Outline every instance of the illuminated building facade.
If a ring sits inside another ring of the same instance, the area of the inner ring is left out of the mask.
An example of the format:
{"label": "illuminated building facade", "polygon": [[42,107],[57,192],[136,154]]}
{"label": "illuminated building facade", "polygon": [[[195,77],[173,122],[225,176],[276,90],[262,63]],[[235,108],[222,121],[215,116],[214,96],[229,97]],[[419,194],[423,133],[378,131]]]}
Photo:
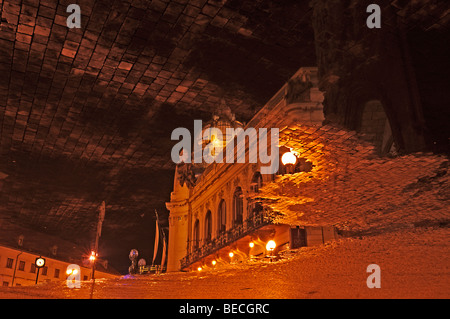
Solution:
{"label": "illuminated building facade", "polygon": [[[37,277],[39,283],[51,281],[62,281],[66,280],[68,276],[66,273],[68,266],[74,264],[80,266],[80,280],[84,281],[92,279],[92,267],[89,259],[89,251],[87,247],[81,246],[74,243],[51,235],[17,226],[5,220],[0,220],[1,233],[0,231],[0,286],[6,287],[35,285]],[[119,272],[108,264],[108,260],[100,257],[96,263],[95,270],[95,278],[118,278]],[[39,256],[45,259],[44,267],[40,268],[38,276],[38,268],[36,264],[36,260]]]}
{"label": "illuminated building facade", "polygon": [[[268,254],[266,244],[271,240],[275,241],[276,247],[271,253],[275,254],[285,249],[301,246],[316,245],[335,238],[334,228],[317,227],[301,228],[291,225],[276,223],[277,213],[258,200],[259,189],[267,182],[274,180],[277,174],[289,173],[282,163],[281,158],[285,153],[280,146],[280,169],[274,174],[261,174],[261,169],[264,165],[259,158],[255,164],[248,161],[244,163],[178,164],[175,174],[174,187],[170,201],[166,205],[170,212],[169,218],[168,271],[187,270],[199,270],[205,267],[214,267],[218,264],[242,260],[254,256],[264,256]],[[245,127],[237,121],[229,110],[222,108],[204,128],[217,127],[224,131],[228,128],[242,127],[246,128],[282,128],[294,123],[301,123],[313,126],[323,125],[323,95],[317,87],[317,69],[311,67],[300,69],[251,120]],[[248,143],[244,152],[249,153]]]}
{"label": "illuminated building facade", "polygon": [[[45,260],[45,266],[39,270],[38,283],[53,281],[63,281],[67,279],[66,268],[72,264],[78,264],[74,261],[72,262],[53,256],[51,257],[42,255],[31,251],[25,251],[16,248],[5,246],[0,246],[0,285],[5,287],[18,286],[27,286],[36,284],[37,268],[35,264],[36,258],[42,256]],[[95,278],[117,278],[121,275],[115,270],[105,264],[98,263],[96,267]],[[89,265],[85,265],[81,262],[78,262],[80,269],[80,279],[84,281],[90,280],[92,276],[92,270]]]}

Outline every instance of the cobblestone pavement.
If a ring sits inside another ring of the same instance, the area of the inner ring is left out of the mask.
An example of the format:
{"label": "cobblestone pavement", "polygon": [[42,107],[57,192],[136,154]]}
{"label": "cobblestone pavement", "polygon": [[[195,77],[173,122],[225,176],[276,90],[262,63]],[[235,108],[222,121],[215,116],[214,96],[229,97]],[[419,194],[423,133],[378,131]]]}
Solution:
{"label": "cobblestone pavement", "polygon": [[[357,238],[345,238],[323,246],[299,249],[282,259],[272,263],[262,262],[227,265],[215,270],[198,272],[126,277],[114,280],[97,280],[93,298],[155,298],[170,299],[187,298],[191,299],[202,298],[241,298],[245,299],[262,298],[275,299],[298,298],[450,298],[450,253],[448,243],[450,232],[448,227],[435,227],[421,227],[393,230],[380,235]],[[83,282],[81,289],[69,289],[62,283],[46,283],[35,287],[0,287],[0,298],[89,298],[89,282]],[[381,288],[369,289],[366,284],[367,276],[366,267],[373,262],[381,267]]]}

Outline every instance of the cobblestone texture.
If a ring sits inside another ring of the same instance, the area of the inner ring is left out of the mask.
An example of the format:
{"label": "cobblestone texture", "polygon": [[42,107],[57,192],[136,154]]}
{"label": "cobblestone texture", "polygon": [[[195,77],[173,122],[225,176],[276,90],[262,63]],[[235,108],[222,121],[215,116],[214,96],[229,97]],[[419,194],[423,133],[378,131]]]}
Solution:
{"label": "cobblestone texture", "polygon": [[280,176],[274,182],[266,184],[258,195],[276,211],[283,212],[278,221],[294,225],[333,225],[344,231],[354,231],[376,232],[395,227],[409,227],[419,223],[434,223],[441,222],[448,223],[450,216],[448,205],[450,197],[450,181],[447,173],[449,164],[447,156],[419,153],[400,156],[380,157],[374,154],[374,146],[363,141],[355,132],[345,130],[331,124],[317,128],[298,125],[287,128],[280,132],[280,141],[300,154],[299,156],[312,162],[314,166],[312,171]]}
{"label": "cobblestone texture", "polygon": [[[314,298],[448,298],[450,291],[449,255],[448,238],[450,234],[448,229],[428,227],[405,230],[357,239],[343,239],[328,245],[312,248],[302,248],[289,257],[277,262],[233,265],[212,271],[185,273],[177,273],[110,280],[97,280],[94,298],[114,298],[201,299],[240,298],[246,299],[265,298],[271,299],[298,298],[306,299]],[[16,287],[12,288],[0,287],[0,298],[89,298],[90,284],[83,281],[81,289],[70,289],[62,282],[45,284],[34,287]],[[369,289],[365,283],[369,275],[366,271],[368,264],[377,263],[381,269],[381,289]]]}

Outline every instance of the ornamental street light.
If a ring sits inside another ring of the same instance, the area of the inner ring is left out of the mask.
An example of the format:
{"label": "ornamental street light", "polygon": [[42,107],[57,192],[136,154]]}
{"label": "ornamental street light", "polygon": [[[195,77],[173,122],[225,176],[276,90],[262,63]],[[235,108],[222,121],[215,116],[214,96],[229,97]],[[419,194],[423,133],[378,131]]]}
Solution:
{"label": "ornamental street light", "polygon": [[294,173],[294,168],[297,161],[297,157],[296,156],[293,152],[290,151],[283,154],[281,159],[282,163],[286,168],[286,172],[287,174],[291,174]]}
{"label": "ornamental street light", "polygon": [[272,262],[273,252],[276,247],[276,244],[274,240],[270,240],[266,245],[266,250],[270,252],[270,262]]}
{"label": "ornamental street light", "polygon": [[38,268],[41,268],[45,266],[45,259],[41,257],[37,257],[39,258],[36,258],[35,262],[35,266]]}
{"label": "ornamental street light", "polygon": [[36,279],[35,284],[39,283],[38,282],[39,273],[41,268],[45,266],[46,259],[41,257],[36,258],[35,261],[35,266],[37,269]]}
{"label": "ornamental street light", "polygon": [[287,152],[282,155],[282,161],[283,165],[289,165],[287,164],[295,165],[297,160],[297,158],[293,152]]}
{"label": "ornamental street light", "polygon": [[78,274],[78,270],[77,269],[73,269],[67,268],[66,273],[68,275],[74,275]]}

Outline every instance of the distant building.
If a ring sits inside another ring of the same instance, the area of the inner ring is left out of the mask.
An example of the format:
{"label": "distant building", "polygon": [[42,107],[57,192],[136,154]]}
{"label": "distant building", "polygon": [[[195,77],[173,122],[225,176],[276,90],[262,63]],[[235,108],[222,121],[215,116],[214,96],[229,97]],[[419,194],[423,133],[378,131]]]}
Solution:
{"label": "distant building", "polygon": [[[52,281],[63,281],[67,279],[66,270],[70,264],[77,264],[81,269],[80,280],[90,280],[92,276],[91,269],[88,258],[90,253],[71,243],[46,234],[24,229],[4,221],[0,221],[0,226],[2,230],[0,237],[0,286],[19,286],[34,285],[36,281],[37,269],[35,263],[36,257],[41,257],[45,258],[46,262],[44,267],[39,270],[38,283]],[[116,270],[109,266],[107,260],[100,260],[96,263],[95,278],[117,278],[121,274]],[[17,235],[22,233],[26,235]]]}
{"label": "distant building", "polygon": [[[275,254],[283,249],[320,244],[336,237],[333,228],[311,227],[303,228],[274,222],[276,218],[275,212],[258,200],[259,189],[265,183],[274,179],[275,174],[261,174],[261,167],[268,165],[261,163],[259,157],[257,163],[246,163],[225,164],[221,163],[201,164],[190,164],[182,163],[177,166],[171,200],[166,205],[169,210],[168,271],[193,270],[226,262],[241,260],[253,256],[267,256],[266,245],[270,239],[276,242]],[[210,127],[219,128],[223,133],[228,128],[281,128],[295,122],[305,123],[309,125],[321,125],[323,120],[323,94],[317,89],[317,68],[301,68],[292,78],[257,114],[245,127],[235,119],[230,110],[223,107],[214,115],[213,120],[204,126],[204,130]],[[284,173],[286,169],[282,164],[280,159],[280,168],[277,174]],[[202,143],[203,147],[214,139],[212,135],[210,140]],[[248,144],[244,152],[249,153]]]}

